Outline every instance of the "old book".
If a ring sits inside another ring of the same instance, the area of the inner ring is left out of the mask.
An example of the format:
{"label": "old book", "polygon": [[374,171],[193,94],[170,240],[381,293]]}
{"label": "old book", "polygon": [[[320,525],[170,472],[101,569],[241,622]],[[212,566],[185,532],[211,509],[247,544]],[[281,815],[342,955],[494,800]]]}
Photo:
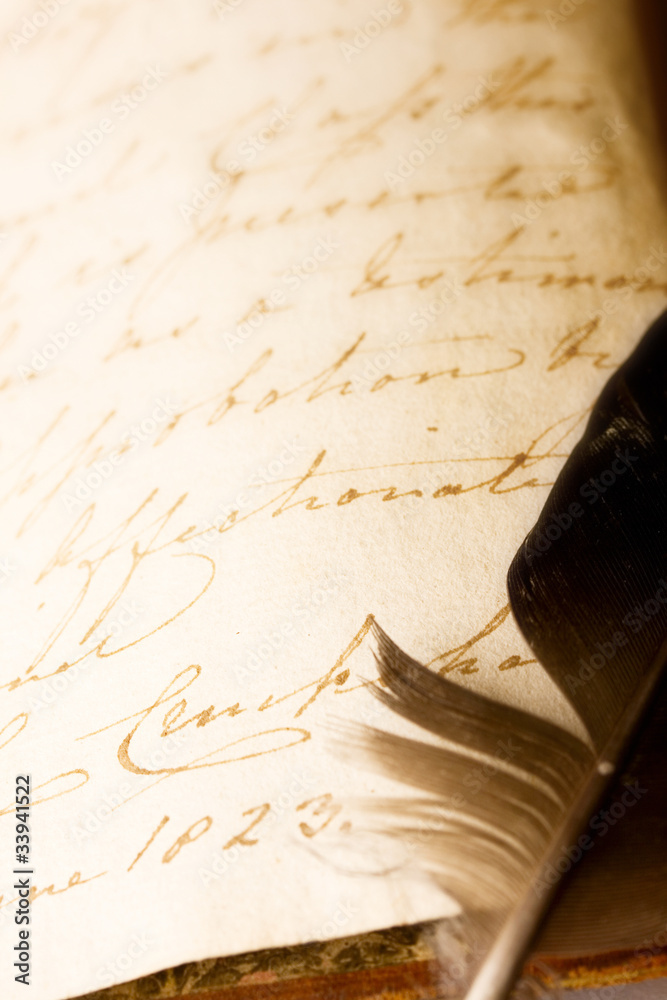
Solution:
{"label": "old book", "polygon": [[583,733],[574,713],[532,655],[508,613],[506,569],[583,427],[591,401],[666,301],[667,283],[662,163],[630,4],[458,0],[410,2],[222,0],[197,6],[146,0],[88,8],[46,0],[29,12],[16,3],[5,9],[5,74],[16,97],[2,109],[6,151],[3,220],[2,448],[3,750],[2,996],[21,997],[27,975],[33,1000],[60,1000],[188,961],[345,936],[458,914],[458,903],[427,880],[412,849],[397,858],[366,837],[357,802],[398,793],[399,785],[339,759],[330,740],[337,719],[396,726],[368,689],[377,683],[370,630],[376,619],[414,656],[463,685]]}

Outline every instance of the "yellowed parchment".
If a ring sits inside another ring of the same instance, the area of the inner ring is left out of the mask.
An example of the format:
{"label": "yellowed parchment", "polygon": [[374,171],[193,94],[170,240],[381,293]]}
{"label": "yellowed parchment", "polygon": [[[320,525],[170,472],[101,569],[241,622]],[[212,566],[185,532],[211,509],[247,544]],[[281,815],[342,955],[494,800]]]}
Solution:
{"label": "yellowed parchment", "polygon": [[505,0],[220,0],[216,2],[47,0],[3,5],[3,93],[2,273],[1,578],[3,655],[1,681],[0,994],[9,998],[27,995],[13,965],[17,933],[15,775],[31,775],[31,1000],[59,1000],[188,960],[357,932],[452,912],[453,904],[429,885],[409,858],[391,878],[348,869],[328,852],[329,835],[355,845],[350,799],[395,787],[338,759],[326,726],[341,718],[393,726],[368,689],[376,675],[368,631],[373,615],[407,651],[471,687],[577,727],[509,618],[504,573],[585,421],[587,406],[666,300],[666,228],[639,49],[622,0],[566,4]]}

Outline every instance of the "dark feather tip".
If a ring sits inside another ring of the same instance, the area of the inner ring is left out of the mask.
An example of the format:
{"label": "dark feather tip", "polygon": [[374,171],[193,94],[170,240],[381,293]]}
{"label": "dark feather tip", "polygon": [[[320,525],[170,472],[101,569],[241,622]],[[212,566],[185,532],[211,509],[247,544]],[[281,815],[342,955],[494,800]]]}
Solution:
{"label": "dark feather tip", "polygon": [[519,626],[545,668],[578,711],[598,747],[604,743],[659,652],[667,631],[667,312],[654,323],[631,356],[609,380],[594,407],[585,432],[561,472],[534,527],[521,546],[508,571],[508,588],[512,609]]}

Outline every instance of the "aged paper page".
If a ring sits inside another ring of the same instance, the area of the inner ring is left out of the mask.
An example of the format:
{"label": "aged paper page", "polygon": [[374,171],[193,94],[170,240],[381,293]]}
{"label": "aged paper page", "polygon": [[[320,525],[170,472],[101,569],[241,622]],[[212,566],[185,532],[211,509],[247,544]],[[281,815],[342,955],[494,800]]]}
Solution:
{"label": "aged paper page", "polygon": [[[588,405],[667,298],[667,234],[639,52],[624,1],[545,4],[518,0],[284,0],[74,2],[46,1],[32,8],[15,1],[3,7],[5,179],[2,191],[2,635],[2,831],[0,992],[8,998],[24,996],[12,958],[29,900],[31,1000],[58,1000],[192,959],[349,934],[454,912],[456,905],[427,884],[410,854],[388,878],[347,866],[327,845],[358,836],[350,799],[395,788],[337,758],[328,727],[336,718],[392,725],[367,689],[376,675],[368,631],[374,616],[404,649],[465,685],[578,726],[511,623],[504,583],[505,570],[581,430]],[[17,830],[16,775],[30,777],[29,835]]]}

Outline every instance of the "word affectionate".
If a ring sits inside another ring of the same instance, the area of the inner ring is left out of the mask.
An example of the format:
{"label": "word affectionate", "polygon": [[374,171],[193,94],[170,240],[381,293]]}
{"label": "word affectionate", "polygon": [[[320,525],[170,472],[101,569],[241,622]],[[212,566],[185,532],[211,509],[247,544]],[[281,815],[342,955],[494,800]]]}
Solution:
{"label": "word affectionate", "polygon": [[126,119],[168,76],[157,67],[148,69],[139,85],[115,100],[111,108],[114,118],[104,117],[94,127],[84,130],[83,135],[76,143],[67,146],[62,161],[53,160],[50,167],[59,181],[70,175],[95,149],[101,145],[107,135],[114,132],[118,123]]}

